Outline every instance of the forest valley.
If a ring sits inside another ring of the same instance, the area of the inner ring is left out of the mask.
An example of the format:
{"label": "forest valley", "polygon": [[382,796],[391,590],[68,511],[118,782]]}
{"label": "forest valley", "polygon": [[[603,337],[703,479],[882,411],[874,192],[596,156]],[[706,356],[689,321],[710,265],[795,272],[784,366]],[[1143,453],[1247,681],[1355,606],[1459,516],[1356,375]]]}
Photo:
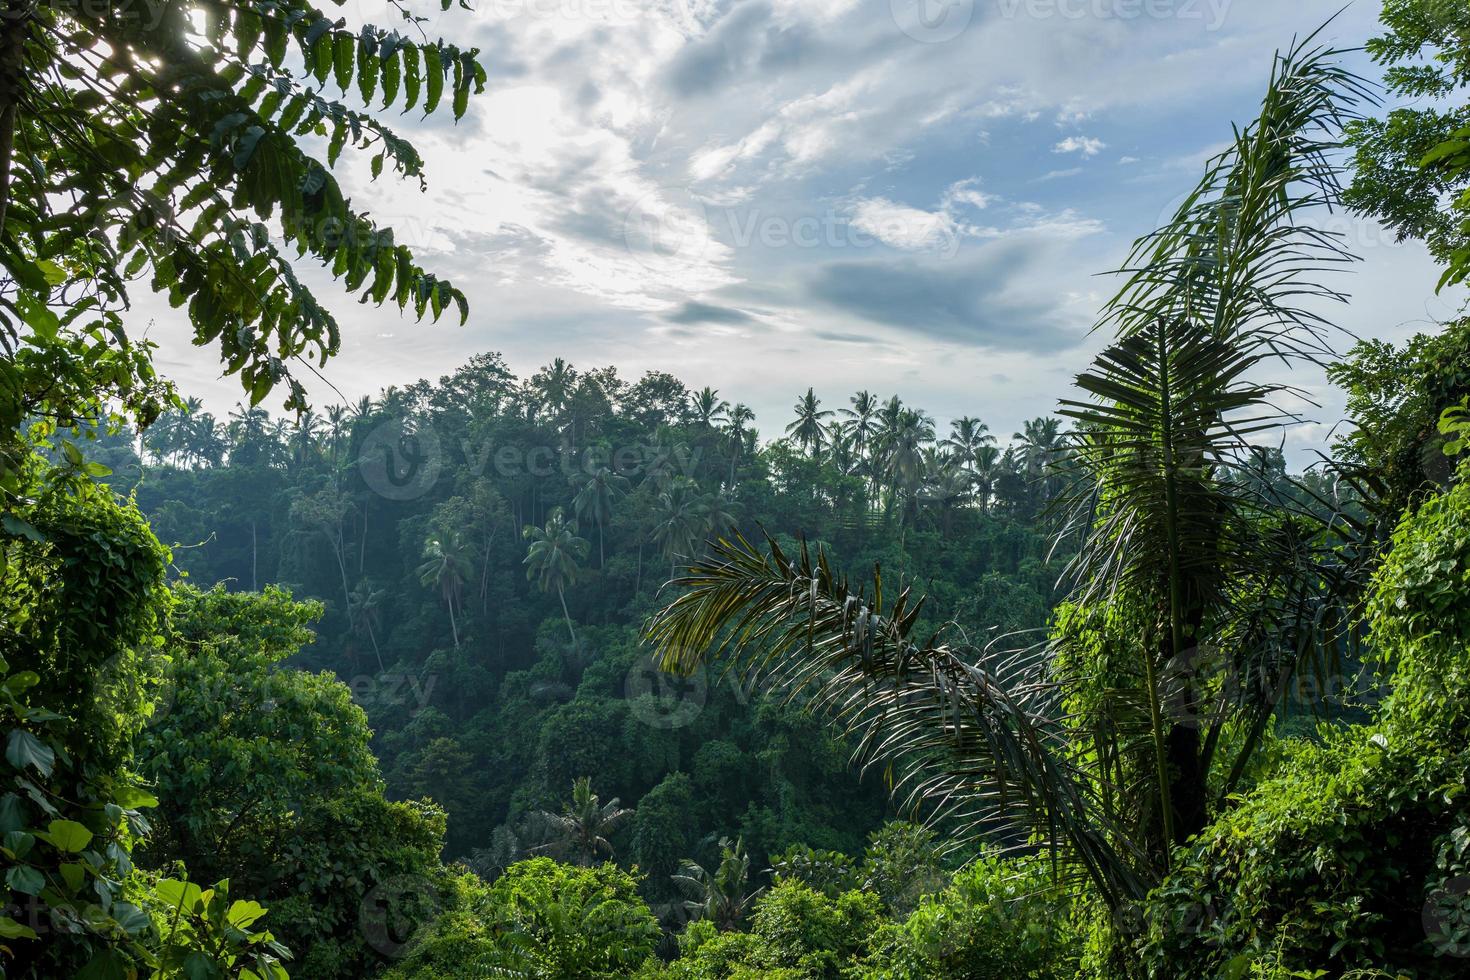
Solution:
{"label": "forest valley", "polygon": [[[1311,37],[1279,53],[1257,118],[1244,122],[1165,225],[1139,241],[1097,326],[1109,343],[1047,416],[1008,436],[975,417],[940,419],[883,391],[797,393],[790,417],[765,422],[724,393],[655,371],[635,380],[564,359],[517,378],[497,353],[349,405],[313,406],[291,370],[337,353],[342,328],[294,275],[287,250],[311,256],[362,298],[431,320],[467,304],[344,198],[330,170],[342,151],[373,154],[373,171],[422,180],[416,151],[377,123],[370,101],[460,115],[488,80],[475,52],[329,19],[299,0],[215,4],[201,23],[170,6],[153,25],[82,7],[9,7],[0,60],[0,683],[1,976],[20,978],[782,978],[1451,978],[1470,972],[1470,319],[1446,323],[1402,345],[1344,339],[1331,320],[1353,254],[1311,216],[1341,206],[1428,245],[1452,287],[1470,275],[1470,53],[1464,0],[1389,0],[1369,52],[1387,72],[1383,85],[1354,76]],[[187,314],[247,396],[224,420],[172,389],[121,324],[129,284],[145,274]],[[1346,395],[1349,419],[1320,461],[1292,474],[1281,451],[1294,389],[1257,380],[1280,365],[1325,372]],[[1383,93],[1445,104],[1375,115]],[[327,218],[367,229],[326,242],[309,229]],[[308,133],[328,143],[326,166],[301,148]],[[284,417],[260,407],[283,392]]]}

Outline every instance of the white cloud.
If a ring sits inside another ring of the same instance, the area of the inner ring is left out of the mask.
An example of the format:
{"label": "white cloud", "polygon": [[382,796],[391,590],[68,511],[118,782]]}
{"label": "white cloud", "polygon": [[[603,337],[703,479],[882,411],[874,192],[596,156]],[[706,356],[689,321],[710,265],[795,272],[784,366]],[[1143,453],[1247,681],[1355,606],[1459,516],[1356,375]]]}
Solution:
{"label": "white cloud", "polygon": [[1086,157],[1096,156],[1108,145],[1098,138],[1082,136],[1072,136],[1064,139],[1053,148],[1053,153],[1062,154],[1080,153]]}

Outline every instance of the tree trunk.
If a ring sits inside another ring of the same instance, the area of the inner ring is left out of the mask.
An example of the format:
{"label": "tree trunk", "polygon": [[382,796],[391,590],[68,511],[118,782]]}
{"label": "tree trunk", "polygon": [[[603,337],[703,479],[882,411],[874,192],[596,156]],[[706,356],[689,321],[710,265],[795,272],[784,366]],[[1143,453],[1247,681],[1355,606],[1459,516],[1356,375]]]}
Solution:
{"label": "tree trunk", "polygon": [[380,676],[386,673],[386,670],[370,619],[365,616],[365,623],[368,629],[370,640],[373,646],[376,658],[380,668]]}
{"label": "tree trunk", "polygon": [[558,586],[558,594],[563,610],[571,639],[574,647],[577,645],[577,639],[565,600],[563,587]]}
{"label": "tree trunk", "polygon": [[457,625],[455,617],[453,595],[446,596],[454,643],[456,648],[460,646],[457,630]]}
{"label": "tree trunk", "polygon": [[252,592],[258,591],[257,574],[258,555],[257,538],[257,521],[251,520],[252,532]]}

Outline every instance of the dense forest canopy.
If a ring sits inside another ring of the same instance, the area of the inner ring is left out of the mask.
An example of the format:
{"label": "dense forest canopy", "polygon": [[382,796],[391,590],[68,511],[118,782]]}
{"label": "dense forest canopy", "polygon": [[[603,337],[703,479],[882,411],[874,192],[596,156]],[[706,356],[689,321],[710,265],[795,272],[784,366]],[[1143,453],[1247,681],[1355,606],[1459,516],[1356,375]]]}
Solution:
{"label": "dense forest canopy", "polygon": [[[299,281],[295,262],[315,262],[365,300],[433,318],[467,300],[343,197],[332,171],[348,145],[369,155],[371,171],[422,181],[422,161],[379,110],[447,107],[456,119],[490,79],[476,52],[423,38],[423,17],[403,8],[400,31],[354,25],[296,1],[168,5],[146,23],[134,8],[0,3],[0,694],[4,755],[0,803],[0,976],[23,978],[648,978],[809,980],[1462,977],[1470,960],[1470,619],[1470,319],[1440,324],[1403,345],[1365,339],[1339,354],[1349,244],[1312,220],[1339,206],[1428,245],[1450,287],[1470,271],[1467,4],[1460,0],[1390,0],[1369,50],[1386,85],[1354,75],[1315,35],[1281,49],[1255,117],[1238,123],[1191,193],[1135,246],[1097,323],[1107,342],[1050,414],[998,432],[978,413],[942,419],[879,388],[837,395],[815,379],[782,418],[761,419],[733,393],[656,371],[634,378],[566,356],[522,378],[489,351],[435,380],[408,380],[351,404],[311,404],[293,371],[330,369],[344,326]],[[154,348],[124,330],[129,288],[143,276],[187,311],[197,343],[243,383],[243,402],[221,417],[158,376]],[[1295,474],[1279,448],[1298,419],[1281,368],[1325,371],[1346,396],[1349,417],[1321,461]],[[278,387],[287,415],[263,407]]]}

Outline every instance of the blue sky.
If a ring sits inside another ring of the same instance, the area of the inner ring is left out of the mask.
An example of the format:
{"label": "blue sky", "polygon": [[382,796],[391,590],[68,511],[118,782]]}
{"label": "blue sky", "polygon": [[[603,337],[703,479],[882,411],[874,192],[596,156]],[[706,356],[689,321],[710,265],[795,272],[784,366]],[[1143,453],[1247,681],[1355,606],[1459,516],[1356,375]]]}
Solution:
{"label": "blue sky", "polygon": [[[344,353],[324,373],[346,397],[448,372],[475,352],[498,349],[523,374],[561,355],[582,368],[614,364],[630,379],[654,368],[752,405],[764,435],[777,434],[808,384],[833,408],[861,388],[901,395],[942,420],[976,413],[1003,435],[1053,406],[1099,343],[1087,333],[1111,285],[1102,278],[1196,181],[1204,162],[1254,110],[1276,49],[1327,21],[1341,0],[480,0],[475,11],[433,12],[427,30],[481,48],[491,81],[457,126],[442,118],[397,123],[425,154],[430,190],[369,181],[364,160],[343,168],[343,183],[432,267],[453,276],[472,302],[469,326],[416,324],[392,311],[359,306],[318,272],[307,274],[344,323]],[[1355,300],[1335,318],[1356,335],[1402,339],[1456,313],[1463,295],[1434,296],[1435,271],[1422,249],[1340,215],[1321,218],[1347,235],[1365,260],[1345,284]],[[133,323],[163,345],[163,369],[220,414],[239,397],[208,354],[187,347],[188,326],[154,297],[137,302]],[[1297,454],[1321,443],[1342,409],[1320,376],[1293,379],[1324,404],[1292,438]],[[1352,48],[1374,33],[1377,4],[1359,1],[1329,27],[1326,38]],[[343,15],[389,23],[374,0],[362,0]],[[337,400],[330,388],[314,386],[320,402]],[[1376,77],[1359,54],[1346,60]]]}

